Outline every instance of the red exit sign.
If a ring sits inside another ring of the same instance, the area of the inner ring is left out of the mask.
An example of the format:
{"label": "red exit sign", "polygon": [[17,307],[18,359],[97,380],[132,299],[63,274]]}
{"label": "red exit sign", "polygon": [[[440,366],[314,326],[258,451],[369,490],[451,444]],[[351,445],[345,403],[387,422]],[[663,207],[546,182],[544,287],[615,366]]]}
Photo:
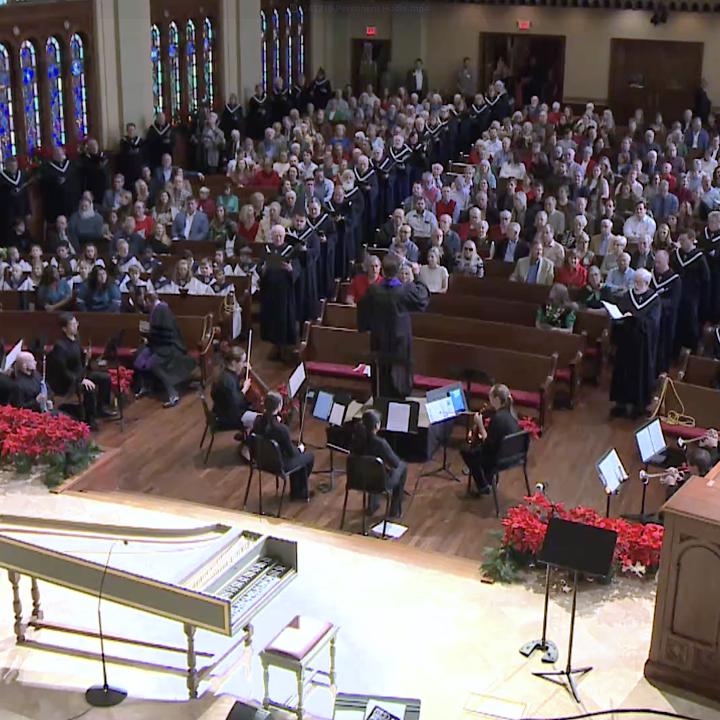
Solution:
{"label": "red exit sign", "polygon": [[529,20],[517,20],[517,29],[520,31],[529,31],[532,26],[532,22]]}
{"label": "red exit sign", "polygon": [[376,36],[377,32],[377,30],[376,26],[366,26],[366,36],[368,37],[372,37]]}

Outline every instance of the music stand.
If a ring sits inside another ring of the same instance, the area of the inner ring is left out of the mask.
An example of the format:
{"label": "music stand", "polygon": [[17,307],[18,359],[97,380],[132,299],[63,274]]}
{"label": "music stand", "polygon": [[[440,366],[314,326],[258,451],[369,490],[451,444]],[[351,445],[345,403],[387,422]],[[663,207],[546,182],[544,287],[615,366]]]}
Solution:
{"label": "music stand", "polygon": [[613,495],[617,495],[622,485],[629,477],[622,463],[616,450],[612,447],[596,462],[596,470],[606,492],[606,518],[610,518],[610,511],[611,499]]}
{"label": "music stand", "polygon": [[350,403],[350,395],[346,393],[331,393],[325,390],[317,389],[312,413],[313,417],[327,424],[326,432],[327,436],[326,447],[330,454],[330,466],[326,469],[314,469],[313,474],[326,474],[330,477],[329,481],[318,485],[318,491],[322,493],[329,493],[334,487],[335,466],[333,454],[334,450],[347,453],[347,450],[336,442],[331,441],[331,430],[335,430],[332,437],[337,437],[342,430]]}
{"label": "music stand", "polygon": [[574,676],[578,675],[582,676],[592,670],[592,666],[572,668],[572,654],[576,613],[578,578],[579,574],[595,576],[607,576],[611,568],[618,534],[614,531],[552,517],[549,522],[543,544],[538,557],[538,561],[553,567],[573,573],[573,583],[570,628],[566,666],[564,670],[533,672],[533,675],[565,687],[578,704],[580,701]]}

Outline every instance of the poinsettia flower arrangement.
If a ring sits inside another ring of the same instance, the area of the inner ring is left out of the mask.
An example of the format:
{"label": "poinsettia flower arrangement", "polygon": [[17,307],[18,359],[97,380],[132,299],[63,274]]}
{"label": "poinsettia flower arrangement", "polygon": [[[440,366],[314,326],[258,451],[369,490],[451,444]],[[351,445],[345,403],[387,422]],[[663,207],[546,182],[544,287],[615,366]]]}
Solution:
{"label": "poinsettia flower arrangement", "polygon": [[120,394],[127,395],[130,391],[132,387],[134,375],[134,370],[119,365],[117,368],[113,368],[110,373],[112,392],[117,393],[119,388]]}
{"label": "poinsettia flower arrangement", "polygon": [[87,425],[63,414],[40,413],[8,406],[0,406],[0,464],[13,466],[19,472],[27,473],[35,465],[41,464],[46,467],[44,479],[49,488],[58,484],[64,479],[87,466],[97,453],[97,449],[90,439],[90,430]]}
{"label": "poinsettia flower arrangement", "polygon": [[500,547],[489,550],[487,562],[482,565],[485,572],[500,579],[509,580],[514,579],[520,566],[534,561],[542,546],[550,517],[557,517],[570,521],[582,523],[615,531],[618,535],[614,559],[616,569],[624,573],[642,576],[655,574],[659,566],[664,529],[661,525],[636,523],[620,518],[606,518],[591,508],[580,506],[567,510],[562,503],[553,503],[543,494],[537,493],[525,498],[525,502],[510,509],[502,521],[503,529],[500,539]]}

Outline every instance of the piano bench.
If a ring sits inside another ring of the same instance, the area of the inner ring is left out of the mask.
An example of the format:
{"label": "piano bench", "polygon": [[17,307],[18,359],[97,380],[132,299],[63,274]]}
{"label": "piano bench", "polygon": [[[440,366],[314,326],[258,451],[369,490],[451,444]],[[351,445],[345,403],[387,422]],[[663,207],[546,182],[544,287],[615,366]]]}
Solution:
{"label": "piano bench", "polygon": [[[336,693],[336,674],[335,670],[336,638],[339,628],[331,623],[304,616],[296,616],[265,648],[260,654],[263,670],[264,692],[263,708],[267,709],[274,708],[284,710],[295,714],[299,720],[304,720],[304,701],[316,687],[328,687],[334,700]],[[297,695],[290,698],[287,703],[276,702],[269,697],[270,666],[292,672],[296,675],[297,685]],[[329,671],[314,669],[309,665],[325,648],[329,648]]]}

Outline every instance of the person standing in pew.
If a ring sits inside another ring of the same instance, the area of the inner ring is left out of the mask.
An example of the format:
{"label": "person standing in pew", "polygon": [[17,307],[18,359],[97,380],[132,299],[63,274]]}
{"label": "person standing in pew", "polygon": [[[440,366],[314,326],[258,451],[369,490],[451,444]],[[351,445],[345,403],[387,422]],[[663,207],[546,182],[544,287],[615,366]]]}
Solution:
{"label": "person standing in pew", "polygon": [[308,211],[307,224],[318,236],[320,243],[320,252],[318,282],[319,294],[321,298],[331,297],[334,293],[335,277],[335,258],[337,239],[337,233],[335,224],[328,214],[322,211],[321,201],[313,197],[308,204]]}
{"label": "person standing in pew", "polygon": [[[388,471],[386,487],[391,493],[391,501],[389,515],[393,518],[400,518],[402,514],[402,502],[408,469],[407,465],[393,450],[387,440],[378,436],[381,425],[381,417],[377,411],[370,409],[364,412],[360,423],[356,423],[354,428],[351,445],[351,454],[356,455],[379,457]],[[373,515],[379,507],[378,495],[372,494],[366,511],[368,515]]]}
{"label": "person standing in pew", "polygon": [[655,255],[654,268],[651,281],[651,288],[657,292],[661,300],[662,310],[661,315],[657,355],[657,373],[668,372],[674,356],[674,344],[680,299],[682,290],[682,282],[679,275],[669,266],[669,253],[665,250],[658,250]]}
{"label": "person standing in pew", "polygon": [[312,495],[308,487],[308,482],[314,466],[314,456],[312,452],[306,452],[303,445],[296,446],[292,441],[288,427],[281,422],[280,414],[283,402],[282,397],[279,393],[272,391],[265,396],[263,414],[257,417],[253,426],[253,433],[262,437],[273,440],[278,444],[282,458],[284,471],[289,476],[291,488],[291,500],[309,501]]}
{"label": "person standing in pew", "polygon": [[410,312],[423,312],[427,307],[430,296],[428,290],[420,283],[403,284],[398,277],[399,265],[396,257],[389,255],[383,261],[383,281],[378,285],[371,285],[359,303],[357,312],[358,328],[361,332],[370,332],[371,351],[375,354],[374,391],[376,397],[403,398],[409,395],[413,386],[412,359],[412,328]]}
{"label": "person standing in pew", "polygon": [[656,364],[658,337],[662,310],[660,296],[650,287],[651,275],[645,268],[635,272],[632,289],[618,300],[618,305],[625,316],[614,323],[612,337],[616,350],[611,384],[610,399],[615,404],[610,414],[615,417],[625,416],[629,409],[631,417],[638,418],[644,413],[652,397],[652,392],[657,376]]}
{"label": "person standing in pew", "polygon": [[111,379],[107,371],[89,370],[90,358],[83,352],[78,334],[79,324],[75,316],[69,313],[61,313],[59,317],[61,336],[55,343],[48,357],[47,370],[48,385],[56,395],[80,394],[84,410],[84,418],[92,430],[98,430],[97,418],[114,418],[118,414],[107,409],[111,398]]}
{"label": "person standing in pew", "polygon": [[477,487],[477,495],[488,495],[491,491],[491,479],[495,471],[499,451],[504,438],[519,431],[519,424],[514,409],[512,396],[508,387],[502,384],[495,384],[490,390],[488,398],[493,412],[489,425],[486,429],[482,413],[474,413],[473,426],[468,448],[461,451],[461,456],[468,467]]}

